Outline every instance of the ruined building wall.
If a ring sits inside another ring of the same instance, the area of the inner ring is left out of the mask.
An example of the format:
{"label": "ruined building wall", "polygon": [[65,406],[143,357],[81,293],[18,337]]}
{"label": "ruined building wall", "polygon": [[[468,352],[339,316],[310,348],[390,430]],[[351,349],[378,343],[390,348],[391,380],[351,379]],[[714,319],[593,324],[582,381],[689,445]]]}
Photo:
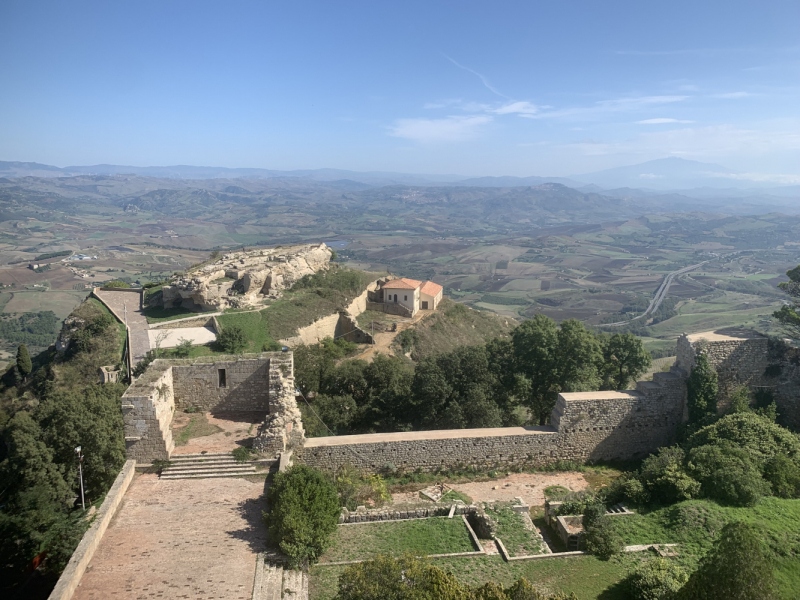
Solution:
{"label": "ruined building wall", "polygon": [[172,367],[177,410],[184,410],[192,406],[204,411],[261,411],[265,412],[269,410],[269,358],[237,359],[232,358],[227,360],[185,365],[176,365]]}
{"label": "ruined building wall", "polygon": [[774,396],[780,417],[779,423],[800,430],[800,349],[792,347],[779,340],[770,339],[751,332],[742,332],[725,335],[709,332],[689,336],[683,335],[678,341],[677,365],[688,374],[696,363],[698,353],[705,353],[708,357],[710,365],[717,371],[719,382],[718,412],[725,412],[729,407],[732,393],[741,386],[747,386],[751,391],[764,390],[771,392]]}
{"label": "ruined building wall", "polygon": [[143,462],[168,459],[174,447],[170,426],[175,409],[172,370],[166,362],[157,360],[151,365],[146,374],[129,387],[122,397],[121,402],[127,458]]}

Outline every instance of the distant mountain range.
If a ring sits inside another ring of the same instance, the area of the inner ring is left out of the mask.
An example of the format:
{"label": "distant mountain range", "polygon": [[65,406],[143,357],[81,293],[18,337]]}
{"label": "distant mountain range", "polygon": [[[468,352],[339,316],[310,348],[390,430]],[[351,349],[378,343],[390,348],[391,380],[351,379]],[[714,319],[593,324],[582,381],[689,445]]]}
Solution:
{"label": "distant mountain range", "polygon": [[589,193],[593,192],[636,197],[647,197],[655,194],[678,193],[688,197],[723,200],[728,198],[749,199],[755,204],[765,201],[783,203],[788,199],[800,199],[800,185],[783,185],[747,179],[744,175],[720,165],[672,157],[568,177],[512,176],[467,178],[450,174],[418,174],[391,172],[360,172],[336,169],[280,170],[249,168],[203,167],[181,165],[158,167],[142,167],[111,165],[71,166],[62,168],[33,162],[0,162],[0,177],[8,178],[31,177],[54,177],[134,175],[167,179],[197,180],[220,179],[260,179],[293,178],[314,182],[337,183],[346,187],[370,186],[379,187],[395,185],[440,187],[444,186],[502,188],[536,186],[548,183],[557,183]]}

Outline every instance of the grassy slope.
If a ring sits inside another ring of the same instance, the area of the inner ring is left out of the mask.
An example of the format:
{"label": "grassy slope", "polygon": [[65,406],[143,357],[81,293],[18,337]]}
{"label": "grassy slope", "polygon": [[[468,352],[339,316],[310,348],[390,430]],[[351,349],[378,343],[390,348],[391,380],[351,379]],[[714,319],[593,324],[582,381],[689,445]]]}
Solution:
{"label": "grassy slope", "polygon": [[452,351],[459,346],[482,344],[496,337],[507,335],[517,324],[513,319],[502,317],[489,312],[475,310],[445,298],[435,312],[415,326],[418,339],[412,351],[412,356],[416,361],[431,355]]}

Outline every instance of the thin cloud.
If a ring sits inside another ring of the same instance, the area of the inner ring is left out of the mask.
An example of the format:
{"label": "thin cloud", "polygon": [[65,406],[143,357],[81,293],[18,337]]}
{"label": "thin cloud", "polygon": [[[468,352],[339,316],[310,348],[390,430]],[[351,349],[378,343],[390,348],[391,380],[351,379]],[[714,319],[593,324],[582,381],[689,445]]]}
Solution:
{"label": "thin cloud", "polygon": [[451,116],[441,119],[399,119],[389,129],[389,135],[425,143],[436,142],[446,142],[461,141],[474,138],[482,126],[491,122],[493,118],[487,115],[477,115],[473,116]]}
{"label": "thin cloud", "polygon": [[452,58],[442,52],[443,56],[455,65],[460,68],[466,71],[471,73],[479,78],[485,87],[493,93],[505,99],[510,100],[510,98],[501,92],[491,84],[485,76],[478,72],[459,63]]}
{"label": "thin cloud", "polygon": [[754,94],[748,92],[740,91],[735,92],[716,94],[711,97],[725,99],[735,99],[749,97],[753,96]]}
{"label": "thin cloud", "polygon": [[647,125],[654,124],[667,124],[674,123],[687,124],[692,123],[695,121],[687,120],[682,120],[671,118],[653,118],[644,120],[636,121],[637,124],[643,124]]}
{"label": "thin cloud", "polygon": [[496,114],[517,114],[521,116],[532,115],[536,114],[541,110],[535,105],[526,101],[517,101],[503,106],[492,111]]}

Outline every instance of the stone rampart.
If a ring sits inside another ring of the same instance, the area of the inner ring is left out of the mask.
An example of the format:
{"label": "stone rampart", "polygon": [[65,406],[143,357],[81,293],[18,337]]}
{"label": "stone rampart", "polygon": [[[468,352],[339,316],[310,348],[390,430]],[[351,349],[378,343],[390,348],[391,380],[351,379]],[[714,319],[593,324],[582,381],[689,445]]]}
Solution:
{"label": "stone rampart", "polygon": [[333,470],[348,463],[365,470],[379,470],[387,467],[410,471],[418,469],[430,471],[461,466],[488,468],[525,464],[539,466],[564,460],[593,461],[644,457],[661,446],[672,443],[683,413],[684,380],[678,371],[667,373],[656,373],[653,382],[640,382],[636,391],[567,393],[560,394],[549,427],[525,427],[426,431],[313,438],[307,439],[304,448],[296,454],[299,461],[326,470]]}
{"label": "stone rampart", "polygon": [[269,395],[268,391],[270,358],[258,358],[242,359],[230,358],[226,360],[216,360],[212,363],[198,363],[187,365],[173,365],[172,370],[176,409],[181,410],[192,407],[205,411],[258,411],[267,412],[269,408]]}

